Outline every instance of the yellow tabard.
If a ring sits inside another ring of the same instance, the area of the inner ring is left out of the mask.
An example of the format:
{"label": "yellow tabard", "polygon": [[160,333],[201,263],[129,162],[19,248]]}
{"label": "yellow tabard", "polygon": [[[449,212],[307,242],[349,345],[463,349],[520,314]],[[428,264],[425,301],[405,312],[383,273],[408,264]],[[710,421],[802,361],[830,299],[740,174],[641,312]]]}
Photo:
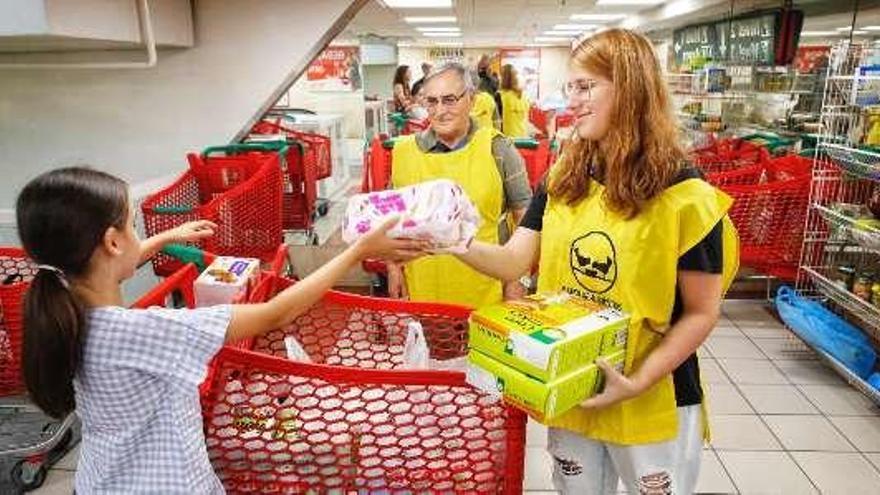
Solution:
{"label": "yellow tabard", "polygon": [[496,104],[494,99],[490,94],[481,91],[476,93],[473,107],[470,114],[476,121],[480,127],[487,127],[492,128],[495,126],[494,117],[496,110]]}
{"label": "yellow tabard", "polygon": [[[392,182],[395,187],[402,187],[440,178],[450,179],[461,185],[478,210],[482,221],[475,239],[498,244],[498,224],[503,208],[503,184],[492,151],[492,139],[500,133],[491,127],[481,127],[476,130],[469,143],[461,149],[445,153],[425,153],[418,149],[414,135],[403,138],[395,144],[392,157]],[[426,256],[407,264],[404,271],[410,299],[416,301],[446,302],[475,307],[496,303],[502,300],[502,287],[499,281],[475,271],[451,255]]]}
{"label": "yellow tabard", "polygon": [[502,130],[505,135],[512,138],[528,137],[527,122],[530,103],[524,93],[518,97],[515,92],[506,90],[500,91],[502,108]]}
{"label": "yellow tabard", "polygon": [[[602,197],[603,187],[593,181],[591,194],[573,206],[549,196],[543,219],[538,287],[541,292],[567,291],[623,310],[632,315],[624,370],[628,375],[658,346],[669,327],[675,298],[678,259],[707,235],[719,221],[723,221],[723,287],[726,292],[738,268],[739,246],[736,232],[726,213],[732,203],[731,198],[700,179],[687,179],[670,187],[648,203],[636,217],[628,220],[606,208]],[[595,440],[620,444],[641,444],[672,440],[677,432],[676,398],[671,373],[638,397],[600,410],[587,410],[577,407],[553,421],[549,425],[575,431]],[[708,427],[703,432],[708,438]]]}

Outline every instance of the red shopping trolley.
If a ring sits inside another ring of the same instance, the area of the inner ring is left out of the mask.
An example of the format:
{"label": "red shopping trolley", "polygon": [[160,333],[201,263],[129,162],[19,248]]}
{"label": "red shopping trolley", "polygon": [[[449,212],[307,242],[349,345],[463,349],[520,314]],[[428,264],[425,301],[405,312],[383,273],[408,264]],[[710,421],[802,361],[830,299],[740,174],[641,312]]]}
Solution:
{"label": "red shopping trolley", "polygon": [[515,139],[514,144],[517,150],[524,159],[530,187],[534,190],[549,168],[551,164],[551,154],[549,141],[546,139]]}
{"label": "red shopping trolley", "polygon": [[332,175],[332,145],[330,137],[319,134],[301,131],[284,122],[284,116],[268,117],[254,125],[251,134],[282,134],[307,145],[303,159],[306,165],[313,167],[316,172],[316,180],[322,180]]}
{"label": "red shopping trolley", "polygon": [[[278,153],[246,153],[217,156],[189,154],[190,169],[172,184],[147,198],[142,205],[146,234],[151,236],[192,220],[203,219],[212,221],[218,225],[216,234],[195,244],[208,251],[246,257],[254,257],[266,261],[272,258],[278,245],[282,242],[282,176]],[[156,275],[168,276],[181,267],[182,263],[160,253],[152,260]]]}
{"label": "red shopping trolley", "polygon": [[754,165],[759,165],[764,162],[770,160],[770,154],[767,149],[752,142],[738,138],[731,138],[719,140],[712,138],[709,145],[690,151],[690,157],[693,164],[708,174],[732,171]]}
{"label": "red shopping trolley", "polygon": [[728,214],[736,227],[740,239],[741,263],[783,280],[792,281],[796,278],[803,239],[810,192],[812,159],[791,155],[742,169],[708,175],[707,180],[731,196],[735,200]]}
{"label": "red shopping trolley", "polygon": [[[408,325],[417,320],[424,329],[432,358],[441,363],[466,356],[468,309],[455,306],[402,302],[331,292],[289,326],[253,339],[247,350],[225,348],[215,359],[210,385],[202,399],[206,442],[212,464],[229,493],[521,493],[524,457],[525,415],[468,386],[461,371],[412,370],[403,368],[403,348]],[[284,359],[284,337],[295,336],[310,357],[311,362],[295,362]],[[294,283],[284,278],[270,277],[255,291],[256,300],[263,300]]]}

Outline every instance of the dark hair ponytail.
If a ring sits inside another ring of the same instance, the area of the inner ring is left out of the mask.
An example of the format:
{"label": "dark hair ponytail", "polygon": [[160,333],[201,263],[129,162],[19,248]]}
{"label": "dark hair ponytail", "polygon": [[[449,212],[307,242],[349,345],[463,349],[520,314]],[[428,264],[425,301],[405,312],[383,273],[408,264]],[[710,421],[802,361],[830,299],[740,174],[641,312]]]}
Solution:
{"label": "dark hair ponytail", "polygon": [[43,265],[34,278],[25,299],[22,362],[24,383],[33,401],[50,416],[61,418],[75,408],[73,380],[79,364],[85,327],[84,307],[74,291],[75,280],[86,273],[92,255],[110,226],[123,227],[128,215],[127,185],[124,181],[105,173],[82,167],[55,170],[41,175],[27,184],[18,197],[16,209],[18,231],[25,250],[34,261]]}

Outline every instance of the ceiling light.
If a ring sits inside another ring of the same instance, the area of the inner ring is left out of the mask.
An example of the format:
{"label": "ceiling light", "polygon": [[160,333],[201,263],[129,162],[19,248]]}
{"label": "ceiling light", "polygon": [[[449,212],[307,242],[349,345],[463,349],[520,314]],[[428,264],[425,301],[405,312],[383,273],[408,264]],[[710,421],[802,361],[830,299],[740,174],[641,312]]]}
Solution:
{"label": "ceiling light", "polygon": [[868,34],[868,31],[860,30],[859,30],[852,31],[852,34],[855,35],[864,35]]}
{"label": "ceiling light", "polygon": [[545,47],[554,46],[548,43],[528,43],[524,46],[531,47]]}
{"label": "ceiling light", "polygon": [[663,4],[665,0],[598,0],[595,6],[608,6],[612,5],[633,6],[650,6]]}
{"label": "ceiling light", "polygon": [[534,38],[534,42],[544,43],[566,42],[570,41],[568,38],[558,37],[538,36]]}
{"label": "ceiling light", "polygon": [[852,30],[852,26],[846,26],[844,27],[836,28],[836,31],[847,32],[845,31],[850,31]]}
{"label": "ceiling light", "polygon": [[452,0],[381,0],[388,8],[452,8]]}
{"label": "ceiling light", "polygon": [[593,30],[599,26],[592,24],[558,24],[552,29],[556,30],[577,31]]}
{"label": "ceiling light", "polygon": [[600,23],[616,21],[624,19],[626,16],[626,14],[573,14],[569,19],[573,21],[577,21],[600,22]]}
{"label": "ceiling light", "polygon": [[821,37],[834,36],[838,36],[841,34],[836,31],[801,31],[800,35],[803,37]]}
{"label": "ceiling light", "polygon": [[880,25],[873,25],[869,26],[865,26],[859,29],[862,29],[860,30],[873,31],[880,31]]}
{"label": "ceiling light", "polygon": [[577,36],[583,32],[581,31],[572,31],[552,30],[543,32],[543,35],[548,36],[568,36],[570,37]]}
{"label": "ceiling light", "polygon": [[404,21],[411,24],[428,23],[453,23],[457,21],[456,16],[412,16],[408,17],[404,17]]}
{"label": "ceiling light", "polygon": [[460,32],[460,27],[449,27],[443,26],[445,27],[436,26],[432,27],[428,26],[429,27],[416,27],[416,30],[422,32]]}
{"label": "ceiling light", "polygon": [[432,46],[454,47],[462,47],[463,43],[461,42],[449,41],[437,41],[432,44]]}
{"label": "ceiling light", "polygon": [[426,37],[431,37],[450,38],[461,37],[461,32],[425,32],[421,34]]}

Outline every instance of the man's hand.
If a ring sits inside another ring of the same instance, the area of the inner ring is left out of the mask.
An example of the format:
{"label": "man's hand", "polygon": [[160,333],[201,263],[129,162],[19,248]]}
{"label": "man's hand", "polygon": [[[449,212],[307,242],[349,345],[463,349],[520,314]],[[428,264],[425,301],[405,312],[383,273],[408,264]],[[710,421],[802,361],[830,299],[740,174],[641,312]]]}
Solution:
{"label": "man's hand", "polygon": [[635,397],[644,392],[643,388],[634,381],[621,373],[603,359],[596,359],[596,365],[600,368],[604,375],[605,385],[603,391],[595,396],[582,402],[580,406],[587,409],[598,409],[610,406]]}

